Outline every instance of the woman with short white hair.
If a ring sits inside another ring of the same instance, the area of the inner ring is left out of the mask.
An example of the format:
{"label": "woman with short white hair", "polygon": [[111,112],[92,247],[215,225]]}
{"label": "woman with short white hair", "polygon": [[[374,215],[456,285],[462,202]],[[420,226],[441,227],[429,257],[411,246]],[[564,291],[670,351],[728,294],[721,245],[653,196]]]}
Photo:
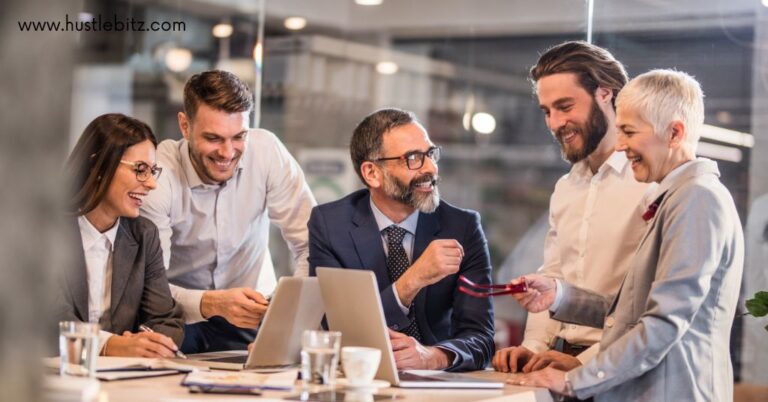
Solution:
{"label": "woman with short white hair", "polygon": [[638,247],[627,275],[617,295],[598,295],[549,277],[530,275],[512,282],[528,281],[529,292],[513,296],[532,313],[549,309],[553,318],[561,321],[604,328],[599,354],[582,366],[566,372],[551,368],[511,378],[513,384],[547,387],[562,394],[583,399],[594,396],[596,401],[727,401],[733,399],[733,376],[729,350],[730,334],[740,289],[744,252],[742,228],[732,197],[720,181],[717,163],[694,155],[704,120],[703,94],[697,81],[686,73],[669,70],[653,70],[630,81],[617,97],[618,151],[623,151],[631,162],[635,180],[659,183],[654,199],[643,216],[648,228]]}

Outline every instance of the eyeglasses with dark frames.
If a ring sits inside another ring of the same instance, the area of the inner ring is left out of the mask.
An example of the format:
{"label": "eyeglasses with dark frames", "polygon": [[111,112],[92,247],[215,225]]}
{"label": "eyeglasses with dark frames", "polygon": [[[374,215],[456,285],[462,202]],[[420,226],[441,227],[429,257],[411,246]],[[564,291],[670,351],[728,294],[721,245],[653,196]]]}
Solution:
{"label": "eyeglasses with dark frames", "polygon": [[459,285],[459,291],[474,297],[489,297],[517,293],[523,293],[527,291],[527,285],[525,281],[518,284],[510,284],[498,285],[494,284],[488,285],[478,284],[470,280],[461,274],[459,277],[459,282],[466,286]]}
{"label": "eyeglasses with dark frames", "polygon": [[136,177],[139,182],[144,182],[148,180],[152,176],[156,179],[158,179],[162,171],[162,168],[157,166],[158,165],[151,166],[145,162],[141,161],[137,162],[133,162],[124,160],[121,160],[120,163],[132,166],[135,173]]}
{"label": "eyeglasses with dark frames", "polygon": [[379,162],[391,160],[404,160],[409,170],[413,170],[420,169],[424,163],[425,157],[429,157],[435,164],[440,160],[441,148],[437,146],[432,146],[426,151],[412,151],[397,157],[387,157],[374,159],[373,162]]}

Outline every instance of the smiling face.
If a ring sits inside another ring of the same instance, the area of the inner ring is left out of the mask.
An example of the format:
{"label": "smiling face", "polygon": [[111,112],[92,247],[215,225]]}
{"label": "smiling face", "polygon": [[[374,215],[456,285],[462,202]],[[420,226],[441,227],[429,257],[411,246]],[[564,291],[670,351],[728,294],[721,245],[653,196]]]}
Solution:
{"label": "smiling face", "polygon": [[605,115],[598,105],[593,94],[589,94],[579,83],[576,74],[570,73],[559,73],[546,76],[539,79],[536,84],[537,92],[540,108],[544,113],[547,126],[560,144],[563,157],[572,164],[584,159],[596,150],[608,130],[608,125]]}
{"label": "smiling face", "polygon": [[218,110],[204,104],[200,104],[193,120],[189,119],[185,113],[179,113],[179,124],[184,137],[189,141],[190,157],[193,165],[201,180],[208,184],[217,184],[227,181],[232,177],[246,146],[248,122],[248,112],[230,113]]}
{"label": "smiling face", "polygon": [[655,133],[654,127],[642,118],[638,112],[630,107],[619,105],[617,109],[617,125],[619,133],[615,150],[624,152],[631,164],[635,179],[641,183],[660,182],[675,166],[671,162],[674,149],[673,139],[665,140]]}
{"label": "smiling face", "polygon": [[[440,202],[437,184],[438,180],[438,166],[431,158],[425,156],[423,165],[419,169],[410,170],[404,160],[390,160],[381,162],[381,181],[373,188],[384,193],[389,202],[399,203],[413,210],[417,209],[422,212],[429,213],[434,212]],[[434,145],[430,140],[425,130],[419,124],[409,123],[395,128],[384,134],[382,144],[382,157],[392,157],[404,155],[410,152],[417,151],[425,152]]]}
{"label": "smiling face", "polygon": [[[156,188],[155,178],[151,176],[144,182],[137,180],[134,167],[127,164],[120,163],[106,193],[104,198],[92,212],[98,222],[114,222],[119,217],[125,217],[134,218],[139,216],[139,209],[143,202],[143,198],[152,190]],[[143,162],[151,166],[155,166],[155,146],[151,141],[146,140],[126,149],[121,159],[130,162]]]}

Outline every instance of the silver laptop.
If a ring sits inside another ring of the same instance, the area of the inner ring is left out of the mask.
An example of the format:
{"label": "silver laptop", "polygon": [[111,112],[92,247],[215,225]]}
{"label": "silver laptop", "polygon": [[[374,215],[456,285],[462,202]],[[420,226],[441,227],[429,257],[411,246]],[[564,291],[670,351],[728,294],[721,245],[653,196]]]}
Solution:
{"label": "silver laptop", "polygon": [[279,280],[276,290],[271,298],[270,305],[263,319],[250,353],[246,351],[236,351],[214,352],[188,355],[189,359],[182,362],[218,369],[231,370],[252,370],[266,372],[283,370],[298,366],[300,362],[301,338],[304,330],[319,328],[325,310],[317,278],[301,277],[284,277]]}
{"label": "silver laptop", "polygon": [[408,388],[464,388],[499,389],[504,387],[503,382],[485,380],[459,374],[439,371],[409,371],[401,372],[397,371],[375,276],[373,272],[364,270],[329,268],[322,267],[317,269],[321,292],[326,309],[326,318],[330,329],[342,332],[342,346],[362,346],[378,348],[382,351],[381,362],[376,377],[399,387]]}

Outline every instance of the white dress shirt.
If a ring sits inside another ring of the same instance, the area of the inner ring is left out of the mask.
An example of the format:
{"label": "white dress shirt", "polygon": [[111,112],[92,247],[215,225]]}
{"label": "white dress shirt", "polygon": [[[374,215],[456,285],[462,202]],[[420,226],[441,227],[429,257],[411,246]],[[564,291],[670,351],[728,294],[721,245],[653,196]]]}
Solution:
{"label": "white dress shirt", "polygon": [[[389,254],[387,236],[384,230],[390,226],[395,225],[400,227],[406,231],[402,243],[408,258],[409,264],[413,263],[412,259],[413,253],[415,232],[418,224],[419,210],[415,210],[414,212],[401,222],[397,224],[387,217],[384,213],[380,211],[371,198],[370,205],[382,239],[385,255]],[[409,307],[404,306],[394,285],[392,289],[399,306],[405,315],[409,315]]]}
{"label": "white dress shirt", "polygon": [[[648,194],[644,200],[644,211],[660,196],[669,189],[674,182],[676,177],[680,175],[687,165],[693,161],[689,161],[682,164],[668,173],[657,186],[653,186],[649,187]],[[553,312],[556,312],[562,302],[563,292],[559,279],[556,279],[556,296],[552,306],[548,309]]]}
{"label": "white dress shirt", "polygon": [[[614,152],[593,175],[586,161],[581,161],[573,165],[570,172],[558,181],[550,201],[549,222],[550,227],[545,241],[544,262],[538,273],[562,279],[579,287],[607,295],[616,293],[627,271],[630,260],[647,225],[642,219],[642,213],[649,203],[648,199],[655,187],[635,181],[631,166],[623,152]],[[593,346],[578,356],[582,363],[597,353],[602,331],[598,329],[558,322],[549,318],[547,311],[529,315],[522,345],[536,353],[551,349],[554,338],[558,336],[573,344]]]}
{"label": "white dress shirt", "polygon": [[[77,219],[81,237],[87,272],[88,294],[88,321],[92,323],[98,323],[103,314],[110,309],[111,305],[112,259],[112,254],[117,231],[119,226],[119,218],[114,226],[103,233],[99,232],[87,219],[83,214]],[[105,346],[106,341],[112,334],[106,331],[100,331],[100,350]]]}
{"label": "white dress shirt", "polygon": [[271,267],[268,244],[270,222],[278,226],[294,258],[297,276],[308,276],[308,238],[307,223],[312,207],[316,204],[299,165],[275,135],[265,130],[252,129],[247,133],[246,146],[233,177],[223,184],[210,185],[203,183],[192,165],[187,140],[167,140],[158,145],[157,162],[163,169],[157,188],[146,197],[140,212],[158,226],[163,253],[173,296],[183,308],[186,322],[192,323],[204,320],[200,312],[201,297],[205,290],[241,287],[256,287],[262,267]]}

